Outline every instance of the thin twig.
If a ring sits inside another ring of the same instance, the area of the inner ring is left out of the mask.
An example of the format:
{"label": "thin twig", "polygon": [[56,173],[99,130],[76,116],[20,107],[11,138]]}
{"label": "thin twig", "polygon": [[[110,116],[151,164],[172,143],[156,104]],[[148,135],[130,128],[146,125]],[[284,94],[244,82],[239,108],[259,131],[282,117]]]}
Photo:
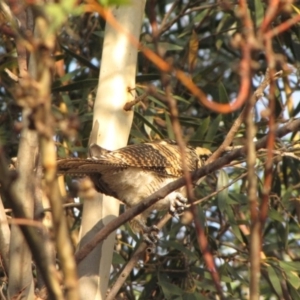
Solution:
{"label": "thin twig", "polygon": [[265,33],[263,37],[267,40],[267,39],[271,39],[275,36],[278,35],[283,32],[288,30],[291,27],[300,21],[300,14],[296,14],[293,18],[289,19],[281,24]]}
{"label": "thin twig", "polygon": [[247,151],[248,187],[248,198],[250,210],[251,217],[250,246],[250,287],[249,285],[250,293],[250,299],[256,299],[259,295],[259,289],[260,267],[260,229],[258,219],[258,210],[257,187],[257,179],[255,167],[256,163],[256,153],[255,149],[254,138],[256,134],[253,117],[253,113],[252,109],[255,104],[255,98],[253,95],[250,100],[246,114],[246,141]]}
{"label": "thin twig", "polygon": [[[195,200],[193,204],[195,205],[203,202],[214,196],[215,196],[221,192],[229,187],[236,182],[240,180],[244,177],[247,176],[248,173],[247,172],[243,174],[232,180],[230,183],[219,189],[200,199],[199,200]],[[189,204],[186,206],[188,207],[191,205]]]}
{"label": "thin twig", "polygon": [[9,69],[5,68],[4,70],[7,74],[15,83],[19,82],[19,80],[18,76],[11,72]]}
{"label": "thin twig", "polygon": [[166,22],[170,16],[171,14],[177,6],[180,1],[181,0],[175,0],[168,11],[167,12],[164,16],[162,21],[160,25],[160,33],[160,35],[162,31],[161,30],[164,26],[165,26]]}
{"label": "thin twig", "polygon": [[71,242],[66,218],[61,204],[62,200],[58,184],[58,180],[56,176],[56,151],[53,136],[53,124],[51,106],[51,68],[54,64],[51,54],[55,44],[54,35],[49,35],[49,24],[46,18],[40,17],[35,20],[39,39],[43,46],[43,52],[37,50],[36,55],[37,64],[43,64],[49,68],[38,68],[38,72],[37,77],[40,78],[38,94],[39,98],[44,100],[43,105],[38,106],[36,112],[34,121],[39,135],[39,141],[41,158],[41,162],[44,169],[44,179],[46,186],[46,193],[50,203],[52,212],[54,236],[56,244],[58,256],[60,260],[61,269],[64,276],[64,286],[66,295],[66,299],[71,300],[79,299],[77,274],[76,266],[73,254],[73,246]]}
{"label": "thin twig", "polygon": [[220,277],[217,270],[213,257],[210,251],[208,241],[206,236],[205,231],[200,221],[198,214],[197,206],[194,203],[194,197],[193,186],[189,170],[186,161],[186,146],[184,141],[182,137],[181,128],[178,118],[178,112],[175,100],[172,96],[170,83],[166,83],[166,76],[162,75],[162,81],[165,86],[166,95],[170,110],[171,118],[172,125],[177,143],[179,147],[180,152],[182,161],[182,166],[184,177],[186,182],[186,186],[187,196],[188,200],[191,205],[191,210],[195,226],[197,237],[198,242],[205,262],[208,269],[211,274],[214,283],[217,291],[222,300],[224,298],[222,288],[220,282]]}
{"label": "thin twig", "polygon": [[126,112],[127,111],[131,110],[133,106],[146,99],[148,95],[148,92],[146,92],[141,95],[137,97],[133,100],[131,101],[126,103],[123,108]]}

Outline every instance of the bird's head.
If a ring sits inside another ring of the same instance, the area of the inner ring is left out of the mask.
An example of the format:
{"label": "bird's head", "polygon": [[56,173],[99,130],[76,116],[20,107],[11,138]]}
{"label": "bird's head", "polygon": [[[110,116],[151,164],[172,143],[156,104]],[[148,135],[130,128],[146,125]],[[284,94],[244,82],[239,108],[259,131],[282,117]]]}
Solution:
{"label": "bird's head", "polygon": [[212,153],[209,149],[205,148],[197,147],[196,146],[195,151],[197,155],[201,161],[202,162],[204,163],[212,154]]}

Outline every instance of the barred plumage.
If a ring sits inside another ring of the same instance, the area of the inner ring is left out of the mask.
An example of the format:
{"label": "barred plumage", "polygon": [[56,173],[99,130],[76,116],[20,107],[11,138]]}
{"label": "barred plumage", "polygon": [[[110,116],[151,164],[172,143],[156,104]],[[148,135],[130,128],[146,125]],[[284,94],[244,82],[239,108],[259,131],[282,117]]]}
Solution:
{"label": "barred plumage", "polygon": [[[145,198],[169,183],[183,176],[182,161],[178,145],[172,141],[161,140],[161,141],[140,144],[130,145],[114,151],[109,151],[94,144],[90,148],[90,157],[86,159],[76,158],[71,158],[58,160],[58,172],[64,174],[69,174],[73,176],[89,176],[93,182],[97,191],[114,197],[123,202],[126,206],[131,207],[137,204]],[[151,210],[156,209],[165,210],[172,206],[178,205],[178,201],[183,201],[184,197],[184,187],[173,192],[137,217],[131,224],[135,231],[142,231],[145,221]],[[211,154],[210,150],[203,148],[198,148],[186,147],[186,162],[190,171],[194,171],[203,165],[203,159]]]}

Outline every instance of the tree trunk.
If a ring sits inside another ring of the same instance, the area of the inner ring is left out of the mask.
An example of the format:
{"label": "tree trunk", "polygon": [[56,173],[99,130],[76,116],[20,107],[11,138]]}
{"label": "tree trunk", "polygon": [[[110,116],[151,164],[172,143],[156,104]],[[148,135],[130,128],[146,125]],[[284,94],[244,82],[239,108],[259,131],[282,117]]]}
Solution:
{"label": "tree trunk", "polygon": [[[18,296],[17,299],[33,299],[34,291],[34,285],[32,273],[32,254],[18,225],[11,225],[11,235],[9,259],[9,272],[8,293],[10,298]],[[31,110],[24,107],[22,115],[23,129],[21,133],[17,159],[18,164],[17,169],[19,174],[18,178],[14,183],[14,188],[23,200],[23,206],[28,215],[33,218],[34,202],[33,191],[33,170],[35,166],[38,149],[38,145],[37,132],[33,130],[28,129],[28,122],[27,118]],[[28,55],[22,41],[18,40],[16,44],[18,57],[19,77],[19,83],[22,87],[22,80],[29,76],[35,78],[36,67],[32,59],[28,59]],[[33,17],[30,8],[25,11],[22,10],[17,16],[22,26],[31,32],[33,31]],[[16,6],[22,7],[21,2],[16,2]],[[30,61],[29,65],[27,67],[27,61]]]}
{"label": "tree trunk", "polygon": [[[112,150],[117,149],[126,145],[128,140],[133,117],[133,111],[124,112],[123,107],[126,102],[131,101],[134,97],[134,93],[128,90],[135,88],[135,83],[137,56],[137,49],[131,45],[124,33],[117,31],[107,23],[105,31],[104,46],[102,56],[98,89],[94,109],[93,129],[90,141],[94,142],[107,149]],[[104,242],[94,249],[92,253],[81,262],[78,267],[78,272],[80,279],[80,287],[81,299],[104,299],[107,291],[115,239],[115,234],[111,234]],[[119,201],[105,195],[97,194],[97,198],[85,202],[84,205],[79,247],[92,238],[97,231],[116,217],[119,213]],[[130,6],[121,6],[117,7],[112,10],[114,16],[124,29],[138,39],[140,34],[142,19],[144,13],[145,1],[137,0],[133,0]]]}

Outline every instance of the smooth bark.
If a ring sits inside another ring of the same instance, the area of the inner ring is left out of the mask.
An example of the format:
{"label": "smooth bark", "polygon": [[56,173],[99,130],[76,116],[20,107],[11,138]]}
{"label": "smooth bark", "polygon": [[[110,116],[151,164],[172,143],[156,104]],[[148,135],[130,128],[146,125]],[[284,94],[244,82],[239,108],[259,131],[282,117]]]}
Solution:
{"label": "smooth bark", "polygon": [[[136,65],[137,59],[137,49],[130,44],[127,37],[124,33],[117,31],[108,24],[106,26],[98,89],[94,109],[93,129],[90,141],[94,142],[107,149],[112,150],[117,149],[126,145],[128,140],[133,117],[133,111],[125,111],[123,108],[126,102],[133,100],[135,93],[129,90],[135,88]],[[78,271],[80,278],[80,285],[81,299],[104,299],[107,291],[115,239],[115,233],[112,233],[104,242],[97,246],[89,256],[79,264]],[[119,202],[113,198],[103,195],[98,194],[93,200],[89,200],[84,203],[82,223],[79,248],[92,238],[97,231],[119,215]],[[113,14],[116,19],[127,32],[139,39],[145,4],[145,1],[137,0],[133,0],[130,6],[121,6],[117,7],[112,10]]]}

